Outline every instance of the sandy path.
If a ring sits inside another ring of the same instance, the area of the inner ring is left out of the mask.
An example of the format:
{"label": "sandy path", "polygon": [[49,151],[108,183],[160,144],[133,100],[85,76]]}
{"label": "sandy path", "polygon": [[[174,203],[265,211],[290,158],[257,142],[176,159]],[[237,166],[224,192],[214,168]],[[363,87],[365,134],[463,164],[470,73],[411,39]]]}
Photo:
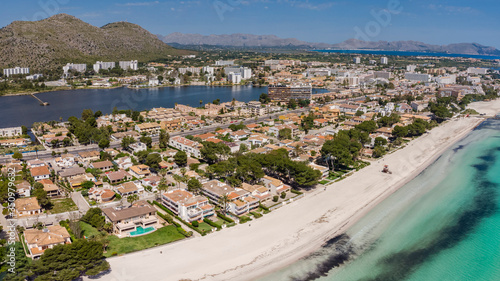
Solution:
{"label": "sandy path", "polygon": [[[430,164],[445,150],[468,133],[484,119],[476,118],[465,118],[450,121],[434,129],[429,133],[412,142],[406,147],[387,156],[340,182],[336,183],[324,190],[317,190],[301,199],[249,223],[220,231],[201,238],[191,239],[143,251],[109,259],[112,271],[100,279],[125,281],[146,280],[250,280],[283,267],[318,249],[325,241],[343,232],[374,206],[417,175]],[[393,173],[392,175],[380,173],[383,164],[388,164]]]}

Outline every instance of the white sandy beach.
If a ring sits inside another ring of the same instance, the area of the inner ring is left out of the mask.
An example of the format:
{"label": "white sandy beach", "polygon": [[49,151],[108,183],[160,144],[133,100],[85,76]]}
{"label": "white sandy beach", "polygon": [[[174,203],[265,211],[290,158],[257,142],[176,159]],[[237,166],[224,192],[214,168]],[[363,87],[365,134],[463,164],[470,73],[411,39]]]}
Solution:
{"label": "white sandy beach", "polygon": [[[416,176],[436,159],[441,153],[466,135],[484,119],[472,117],[449,121],[428,133],[413,141],[406,147],[386,156],[383,160],[377,161],[346,179],[329,186],[326,191],[319,189],[299,200],[270,213],[259,219],[199,238],[189,239],[139,252],[108,259],[112,269],[110,273],[102,277],[101,280],[125,281],[148,280],[251,280],[279,269],[303,257],[319,248],[325,241],[343,232],[378,203]],[[380,173],[384,164],[389,165],[393,175]],[[481,109],[500,108],[500,101],[494,104],[488,103]]]}

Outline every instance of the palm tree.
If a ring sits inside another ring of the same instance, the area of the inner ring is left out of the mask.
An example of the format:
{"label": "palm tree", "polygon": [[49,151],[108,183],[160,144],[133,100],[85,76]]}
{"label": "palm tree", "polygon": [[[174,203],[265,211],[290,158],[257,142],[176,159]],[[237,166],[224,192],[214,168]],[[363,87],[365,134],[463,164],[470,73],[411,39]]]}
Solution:
{"label": "palm tree", "polygon": [[133,203],[139,200],[139,196],[136,194],[131,194],[133,195],[129,195],[127,198],[127,202],[131,204],[132,206],[133,204]]}
{"label": "palm tree", "polygon": [[176,181],[178,189],[179,187],[180,189],[180,185],[179,183],[183,181],[183,177],[179,175],[175,174],[172,176],[175,181]]}
{"label": "palm tree", "polygon": [[168,191],[169,187],[169,185],[167,183],[166,179],[163,177],[160,181],[157,187],[157,188],[159,192],[158,195],[159,193],[159,198],[161,198],[161,194]]}
{"label": "palm tree", "polygon": [[225,194],[219,198],[219,205],[223,206],[223,211],[224,215],[226,215],[227,207],[227,205],[230,201],[229,195]]}

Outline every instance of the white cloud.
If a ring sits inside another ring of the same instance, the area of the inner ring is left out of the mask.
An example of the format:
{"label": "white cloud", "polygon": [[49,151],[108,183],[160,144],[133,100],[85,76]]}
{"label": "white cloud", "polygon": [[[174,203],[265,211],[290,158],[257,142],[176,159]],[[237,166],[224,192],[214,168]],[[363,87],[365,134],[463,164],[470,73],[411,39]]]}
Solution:
{"label": "white cloud", "polygon": [[471,7],[463,6],[459,6],[439,5],[431,4],[426,7],[430,10],[435,11],[439,13],[444,13],[449,15],[468,14],[473,15],[477,15],[481,13],[477,10]]}

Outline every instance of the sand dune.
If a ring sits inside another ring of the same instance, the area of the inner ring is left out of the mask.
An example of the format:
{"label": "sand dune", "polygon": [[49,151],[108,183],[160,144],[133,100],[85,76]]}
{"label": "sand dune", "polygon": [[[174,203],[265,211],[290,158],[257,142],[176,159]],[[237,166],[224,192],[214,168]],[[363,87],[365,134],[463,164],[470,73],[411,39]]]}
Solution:
{"label": "sand dune", "polygon": [[[330,186],[326,190],[320,189],[316,190],[299,200],[283,207],[247,224],[241,225],[199,238],[190,239],[148,250],[109,259],[112,271],[100,279],[105,280],[197,280],[251,280],[279,269],[303,257],[317,249],[327,240],[343,232],[374,206],[417,175],[437,158],[443,151],[462,138],[484,119],[473,117],[451,120],[413,141],[408,146],[389,155],[358,172],[346,179]],[[380,173],[384,164],[388,164],[393,173],[392,175]]]}

